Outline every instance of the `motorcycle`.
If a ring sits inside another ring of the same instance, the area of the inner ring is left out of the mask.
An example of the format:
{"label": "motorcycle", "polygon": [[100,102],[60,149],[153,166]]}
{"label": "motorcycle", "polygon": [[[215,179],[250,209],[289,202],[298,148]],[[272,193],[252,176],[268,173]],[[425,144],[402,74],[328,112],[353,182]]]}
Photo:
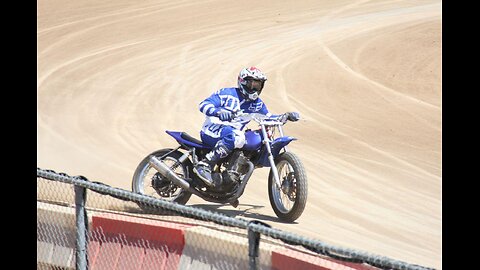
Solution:
{"label": "motorcycle", "polygon": [[[236,208],[239,203],[238,199],[242,195],[254,169],[265,167],[271,167],[268,178],[268,191],[270,203],[277,217],[284,222],[292,222],[299,218],[303,212],[307,201],[307,178],[306,171],[299,157],[287,149],[287,145],[297,138],[284,136],[283,125],[287,122],[260,114],[245,114],[241,112],[235,112],[233,121],[254,121],[258,124],[259,128],[255,130],[248,129],[245,131],[246,143],[241,149],[235,149],[217,164],[212,172],[214,185],[206,185],[193,171],[193,166],[204,157],[213,148],[206,145],[201,141],[181,131],[165,131],[179,143],[179,147],[158,150],[145,157],[139,164],[134,173],[132,181],[132,190],[137,193],[146,194],[146,188],[153,189],[151,193],[163,199],[185,205],[193,194],[209,202],[229,204]],[[140,207],[145,210],[150,210],[147,205],[139,203]],[[278,129],[280,136],[275,136]]]}

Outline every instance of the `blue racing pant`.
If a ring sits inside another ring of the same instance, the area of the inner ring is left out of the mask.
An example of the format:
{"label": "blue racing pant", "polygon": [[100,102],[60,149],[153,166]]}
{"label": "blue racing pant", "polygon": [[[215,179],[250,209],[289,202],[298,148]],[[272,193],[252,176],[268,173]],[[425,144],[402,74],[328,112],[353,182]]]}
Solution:
{"label": "blue racing pant", "polygon": [[236,148],[242,148],[245,143],[245,136],[243,132],[230,126],[226,125],[222,125],[218,137],[213,137],[206,134],[201,130],[200,134],[202,142],[208,146],[213,148],[220,141],[231,151]]}

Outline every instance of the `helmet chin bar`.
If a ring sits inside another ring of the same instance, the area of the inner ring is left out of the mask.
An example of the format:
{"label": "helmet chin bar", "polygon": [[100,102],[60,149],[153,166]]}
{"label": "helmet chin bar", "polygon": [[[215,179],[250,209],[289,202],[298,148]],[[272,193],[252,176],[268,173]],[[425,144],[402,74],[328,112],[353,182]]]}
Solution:
{"label": "helmet chin bar", "polygon": [[255,100],[259,97],[259,93],[257,92],[255,92],[251,94],[248,94],[248,98],[251,100]]}

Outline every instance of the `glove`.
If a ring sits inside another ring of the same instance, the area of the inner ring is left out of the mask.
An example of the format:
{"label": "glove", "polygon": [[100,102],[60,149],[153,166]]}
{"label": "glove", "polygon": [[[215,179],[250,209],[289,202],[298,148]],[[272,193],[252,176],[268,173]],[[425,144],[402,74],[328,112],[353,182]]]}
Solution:
{"label": "glove", "polygon": [[281,122],[286,123],[287,120],[292,121],[298,121],[300,118],[299,113],[295,112],[288,112],[283,114],[282,114],[279,119]]}
{"label": "glove", "polygon": [[216,110],[215,115],[222,121],[231,121],[233,119],[233,115],[232,112],[224,109],[217,109],[217,112]]}
{"label": "glove", "polygon": [[294,122],[299,120],[300,118],[300,116],[298,112],[287,112],[286,115],[287,115],[287,119],[290,121]]}

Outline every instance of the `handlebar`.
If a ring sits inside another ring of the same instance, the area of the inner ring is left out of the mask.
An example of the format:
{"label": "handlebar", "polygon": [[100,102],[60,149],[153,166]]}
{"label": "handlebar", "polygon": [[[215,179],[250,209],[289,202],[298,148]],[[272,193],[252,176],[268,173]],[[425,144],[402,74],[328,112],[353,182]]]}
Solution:
{"label": "handlebar", "polygon": [[231,120],[231,122],[235,122],[248,121],[252,120],[256,122],[261,125],[271,126],[278,125],[283,125],[286,124],[280,121],[276,118],[267,117],[266,115],[255,113],[247,114],[249,113],[243,113],[242,111],[238,111],[233,113],[233,120]]}

